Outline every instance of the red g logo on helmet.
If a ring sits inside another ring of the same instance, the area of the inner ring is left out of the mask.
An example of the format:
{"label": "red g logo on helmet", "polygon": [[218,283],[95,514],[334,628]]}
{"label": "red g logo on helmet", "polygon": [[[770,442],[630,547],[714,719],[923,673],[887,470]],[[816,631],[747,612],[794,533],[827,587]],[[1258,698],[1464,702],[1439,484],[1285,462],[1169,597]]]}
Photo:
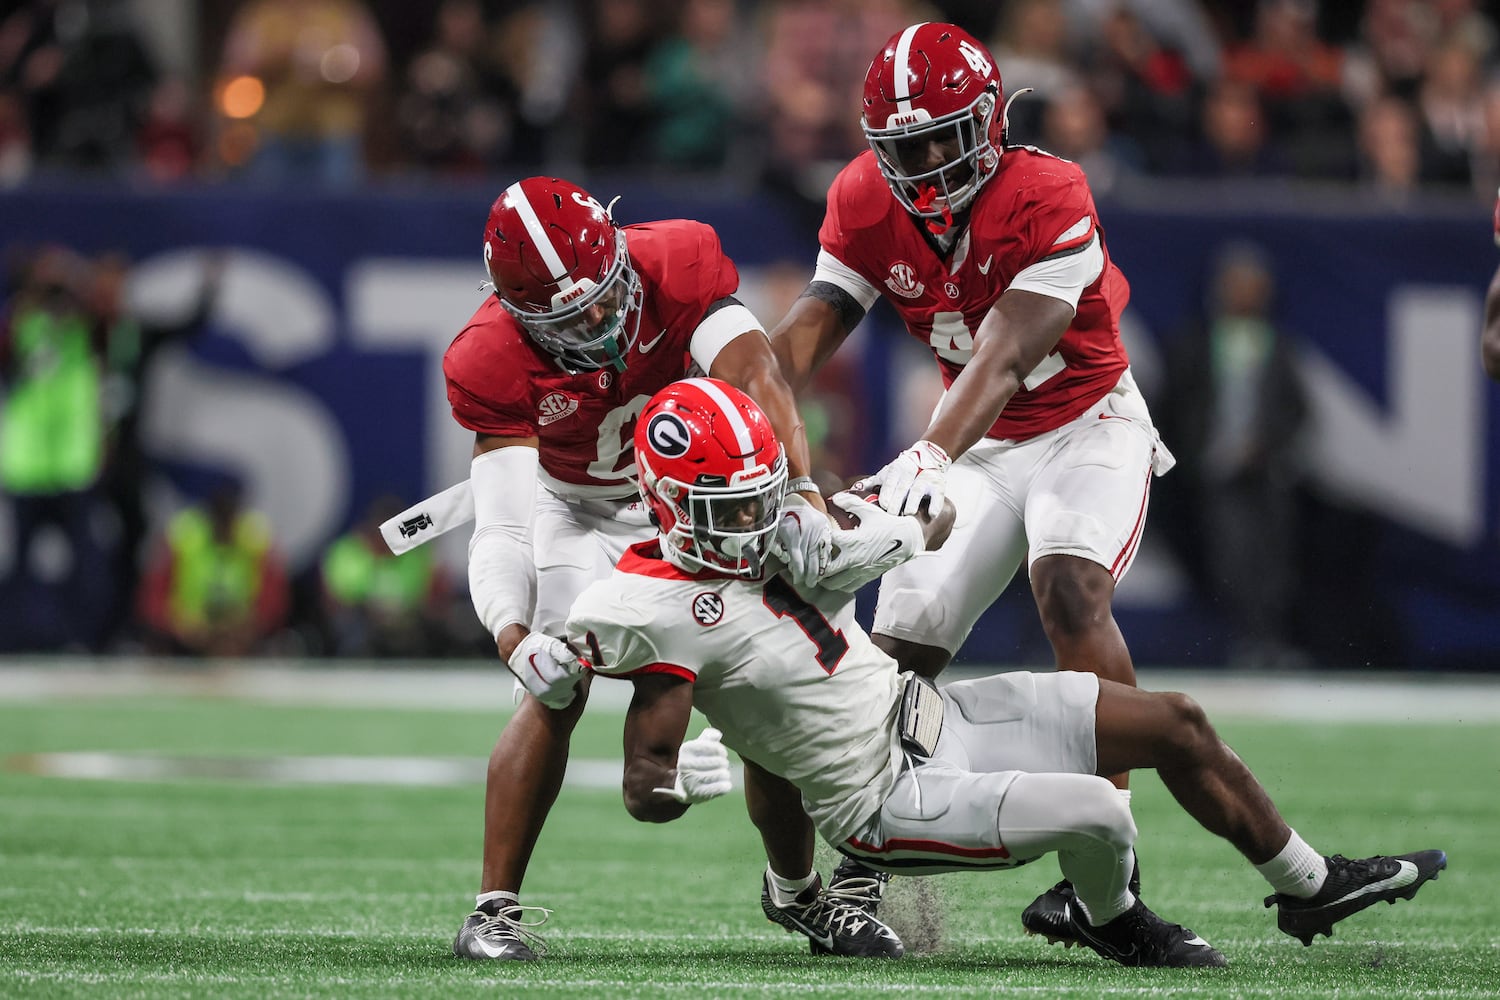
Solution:
{"label": "red g logo on helmet", "polygon": [[[872,62],[864,82],[862,125],[883,173],[895,196],[912,213],[929,218],[942,218],[965,208],[996,169],[1003,146],[1002,82],[992,56],[978,40],[954,24],[919,22],[894,35]],[[948,159],[934,158],[934,143],[954,150]]]}
{"label": "red g logo on helmet", "polygon": [[639,279],[630,264],[625,236],[598,201],[574,184],[555,178],[531,177],[510,186],[493,204],[485,227],[484,260],[502,307],[520,323],[529,337],[571,373],[607,367],[622,370],[639,325],[642,292]]}

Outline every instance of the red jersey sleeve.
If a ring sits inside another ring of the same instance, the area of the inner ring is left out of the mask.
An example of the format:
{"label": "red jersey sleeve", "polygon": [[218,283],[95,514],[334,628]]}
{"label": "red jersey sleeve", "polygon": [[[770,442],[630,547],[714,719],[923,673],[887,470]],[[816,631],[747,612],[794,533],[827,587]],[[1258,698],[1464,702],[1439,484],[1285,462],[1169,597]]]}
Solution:
{"label": "red jersey sleeve", "polygon": [[1097,227],[1097,213],[1085,176],[1077,164],[1042,153],[1033,154],[1026,179],[1018,186],[1015,207],[1007,220],[994,220],[1019,236],[1015,250],[1019,256],[1015,263],[1017,272],[1035,263],[1080,252],[1094,239]]}
{"label": "red jersey sleeve", "polygon": [[512,438],[537,437],[540,429],[535,419],[535,408],[528,405],[530,390],[527,365],[515,363],[524,352],[510,352],[510,360],[506,361],[504,346],[521,336],[492,295],[448,348],[443,361],[446,388],[454,418],[461,426],[481,434]]}
{"label": "red jersey sleeve", "polygon": [[872,152],[866,152],[855,158],[837,176],[828,191],[824,220],[819,233],[820,246],[846,265],[870,276],[871,268],[863,265],[859,248],[872,241],[883,247],[888,241],[871,232],[883,222],[895,203],[877,166]]}
{"label": "red jersey sleeve", "polygon": [[725,253],[716,232],[709,225],[689,220],[669,220],[626,228],[633,263],[641,277],[645,296],[652,302],[662,326],[692,331],[697,327],[713,303],[737,292],[740,280],[736,266]]}

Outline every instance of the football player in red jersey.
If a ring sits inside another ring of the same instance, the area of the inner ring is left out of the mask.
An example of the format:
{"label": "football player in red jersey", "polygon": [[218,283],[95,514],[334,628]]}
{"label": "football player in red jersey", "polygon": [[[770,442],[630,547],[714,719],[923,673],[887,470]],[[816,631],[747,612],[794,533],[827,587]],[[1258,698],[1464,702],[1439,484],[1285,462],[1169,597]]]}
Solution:
{"label": "football player in red jersey", "polygon": [[[469,578],[474,607],[527,694],[497,741],[487,772],[482,890],[453,947],[464,958],[535,959],[539,907],[521,907],[518,895],[529,858],[563,779],[570,735],[585,704],[588,682],[580,659],[557,637],[574,597],[591,582],[608,574],[627,546],[656,534],[637,492],[633,436],[636,420],[652,395],[696,366],[756,398],[786,445],[791,516],[779,519],[777,548],[794,580],[819,577],[830,561],[829,522],[808,471],[808,449],[797,409],[758,320],[734,298],[739,276],[711,227],[685,219],[619,227],[594,197],[567,181],[536,176],[511,185],[491,207],[482,250],[494,290],[444,355],[447,390],[456,421],[476,434],[470,479],[476,520],[469,548]],[[795,788],[747,763],[747,803],[771,859],[766,883],[777,890],[774,901],[804,932],[842,954],[859,954],[864,942],[843,933],[848,902],[831,899],[812,869],[813,831]]]}
{"label": "football player in red jersey", "polygon": [[[1059,666],[1134,685],[1132,659],[1112,614],[1112,594],[1138,551],[1150,478],[1172,466],[1129,369],[1117,322],[1129,295],[1125,278],[1110,260],[1089,186],[1079,166],[1032,147],[1005,145],[1005,99],[994,59],[979,41],[952,24],[919,23],[894,35],[871,64],[863,88],[863,128],[872,148],[843,168],[829,190],[814,279],[771,336],[788,383],[799,392],[882,294],[935,357],[947,392],[922,437],[866,482],[880,484],[880,504],[900,514],[952,495],[959,520],[947,544],[892,571],[883,579],[872,631],[876,642],[906,668],[933,678],[949,663],[979,616],[1000,594],[1025,560],[1038,610]],[[1070,885],[1063,881],[1027,908],[1022,921],[1029,930],[1065,938]],[[1114,779],[1128,799],[1124,775]]]}
{"label": "football player in red jersey", "polygon": [[[1487,292],[1485,303],[1485,319],[1481,340],[1481,359],[1484,370],[1491,379],[1500,382],[1500,269],[1497,269]],[[1497,197],[1493,218],[1494,233],[1496,244],[1500,247],[1500,197]]]}

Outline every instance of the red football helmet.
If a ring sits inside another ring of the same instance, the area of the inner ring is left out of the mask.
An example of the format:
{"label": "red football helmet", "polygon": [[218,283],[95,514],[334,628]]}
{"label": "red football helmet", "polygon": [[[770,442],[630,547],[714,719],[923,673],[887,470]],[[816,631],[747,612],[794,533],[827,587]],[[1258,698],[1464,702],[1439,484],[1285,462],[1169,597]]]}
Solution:
{"label": "red football helmet", "polygon": [[755,579],[762,574],[778,520],[787,480],[784,452],[763,412],[746,394],[724,382],[707,378],[690,378],[673,383],[655,394],[643,410],[635,428],[634,443],[641,494],[656,517],[664,542],[686,565]]}
{"label": "red football helmet", "polygon": [[[908,27],[890,38],[871,64],[864,83],[862,125],[883,174],[898,200],[912,213],[924,218],[947,219],[967,206],[997,168],[1003,144],[1002,82],[993,57],[977,39],[953,24],[923,22]],[[935,166],[930,154],[934,143],[953,145],[957,155]]]}
{"label": "red football helmet", "polygon": [[577,186],[557,178],[531,177],[510,186],[493,204],[486,224],[483,258],[501,304],[541,348],[554,356],[565,369],[574,373],[610,366],[622,371],[640,322],[641,284],[629,261],[625,236],[598,201]]}

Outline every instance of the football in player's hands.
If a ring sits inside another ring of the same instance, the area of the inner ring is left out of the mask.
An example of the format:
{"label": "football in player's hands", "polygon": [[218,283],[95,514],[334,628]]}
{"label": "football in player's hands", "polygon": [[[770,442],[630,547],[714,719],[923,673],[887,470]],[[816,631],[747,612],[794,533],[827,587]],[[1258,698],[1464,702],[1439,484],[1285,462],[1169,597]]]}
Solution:
{"label": "football in player's hands", "polygon": [[[942,508],[936,516],[932,515],[925,500],[915,516],[922,525],[928,551],[940,547],[951,532],[957,511],[950,498],[945,497]],[[839,528],[847,530],[855,527],[858,522],[856,516],[825,497],[829,516]],[[866,486],[863,479],[856,481],[844,492],[851,493],[873,504],[878,501],[880,485]]]}

